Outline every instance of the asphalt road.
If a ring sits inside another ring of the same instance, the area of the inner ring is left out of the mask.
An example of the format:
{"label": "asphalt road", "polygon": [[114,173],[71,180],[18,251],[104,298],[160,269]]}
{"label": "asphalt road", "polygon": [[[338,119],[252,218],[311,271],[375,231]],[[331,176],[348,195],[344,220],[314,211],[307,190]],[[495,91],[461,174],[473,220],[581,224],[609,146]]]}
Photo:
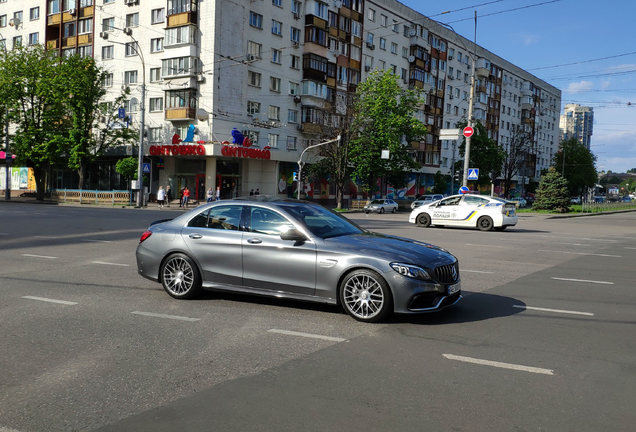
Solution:
{"label": "asphalt road", "polygon": [[133,254],[140,235],[151,221],[176,215],[175,211],[84,208],[0,203],[0,432],[73,431],[425,431],[632,431],[636,422],[636,340],[634,333],[636,322],[636,213],[552,220],[542,216],[521,217],[517,227],[501,232],[438,228],[417,228],[407,223],[408,214],[349,215],[367,229],[424,240],[443,247],[459,257],[464,298],[454,307],[437,314],[395,317],[383,324],[372,325],[356,322],[336,307],[208,292],[196,301],[175,301],[158,285],[137,276]]}

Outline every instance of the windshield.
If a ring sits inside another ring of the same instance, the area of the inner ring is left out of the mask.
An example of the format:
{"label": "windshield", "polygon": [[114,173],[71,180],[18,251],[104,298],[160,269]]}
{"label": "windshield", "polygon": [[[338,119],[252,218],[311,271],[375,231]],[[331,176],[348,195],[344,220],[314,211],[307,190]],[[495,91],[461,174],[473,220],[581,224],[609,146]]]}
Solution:
{"label": "windshield", "polygon": [[359,227],[344,217],[323,207],[319,206],[307,205],[309,206],[285,206],[285,210],[315,235],[324,239],[339,236],[357,234],[364,232],[365,230]]}
{"label": "windshield", "polygon": [[384,200],[374,200],[369,204],[384,204]]}

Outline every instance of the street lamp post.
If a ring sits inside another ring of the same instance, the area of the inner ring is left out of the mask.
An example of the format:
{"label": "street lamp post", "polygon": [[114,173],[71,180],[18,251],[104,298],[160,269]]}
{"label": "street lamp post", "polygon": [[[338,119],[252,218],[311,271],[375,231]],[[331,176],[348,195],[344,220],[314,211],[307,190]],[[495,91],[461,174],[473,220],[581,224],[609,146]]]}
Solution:
{"label": "street lamp post", "polygon": [[327,141],[309,146],[306,147],[301,154],[298,162],[299,168],[297,182],[297,199],[300,200],[301,187],[302,169],[302,163],[303,165],[302,159],[305,152],[311,148],[313,148],[328,144],[337,141],[340,146],[341,135],[338,135],[336,139]]}
{"label": "street lamp post", "polygon": [[455,156],[456,146],[456,142],[454,139],[452,146],[452,152],[451,173],[451,196],[453,193],[454,189],[454,185],[455,165]]}
{"label": "street lamp post", "polygon": [[[140,50],[138,41],[132,36],[132,29],[128,28],[122,29],[118,29],[111,27],[116,30],[121,30],[132,39],[135,44],[132,48],[140,59],[142,63],[142,76],[141,101],[139,106],[140,114],[139,148],[138,157],[138,184],[139,190],[136,202],[136,208],[142,208],[144,204],[143,175],[143,151],[144,146],[143,142],[144,138],[145,118],[145,86],[146,82],[145,63],[142,50]],[[114,41],[113,42],[122,45],[127,45]],[[107,40],[107,36],[103,38]]]}
{"label": "street lamp post", "polygon": [[[10,171],[10,166],[12,163],[12,156],[9,150],[9,113],[8,106],[5,106],[5,201],[11,201],[11,185],[10,178],[11,180]],[[6,40],[0,32],[0,40],[4,42],[2,44],[5,55],[7,54],[6,44]]]}

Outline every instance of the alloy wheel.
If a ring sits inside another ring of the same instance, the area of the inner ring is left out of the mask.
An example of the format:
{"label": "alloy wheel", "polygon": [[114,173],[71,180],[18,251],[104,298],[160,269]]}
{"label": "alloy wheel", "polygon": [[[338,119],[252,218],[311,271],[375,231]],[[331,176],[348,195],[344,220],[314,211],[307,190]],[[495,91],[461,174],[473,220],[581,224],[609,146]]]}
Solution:
{"label": "alloy wheel", "polygon": [[350,314],[359,319],[364,320],[370,320],[382,313],[385,302],[385,296],[381,284],[375,278],[368,274],[360,274],[352,276],[346,283],[343,290],[343,298],[345,306]]}
{"label": "alloy wheel", "polygon": [[178,256],[171,258],[165,263],[163,271],[163,279],[165,289],[176,296],[182,296],[190,291],[194,285],[195,281],[194,271],[190,263],[185,258]]}

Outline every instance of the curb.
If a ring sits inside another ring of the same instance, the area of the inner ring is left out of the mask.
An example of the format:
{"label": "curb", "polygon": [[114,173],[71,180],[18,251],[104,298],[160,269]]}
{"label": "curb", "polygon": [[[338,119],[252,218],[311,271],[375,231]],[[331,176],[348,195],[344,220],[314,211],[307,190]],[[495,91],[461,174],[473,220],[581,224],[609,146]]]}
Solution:
{"label": "curb", "polygon": [[558,219],[573,218],[580,217],[599,216],[603,215],[623,213],[632,212],[636,212],[636,209],[628,209],[624,210],[618,210],[601,212],[593,213],[585,213],[569,215],[556,215],[547,217],[547,219]]}

